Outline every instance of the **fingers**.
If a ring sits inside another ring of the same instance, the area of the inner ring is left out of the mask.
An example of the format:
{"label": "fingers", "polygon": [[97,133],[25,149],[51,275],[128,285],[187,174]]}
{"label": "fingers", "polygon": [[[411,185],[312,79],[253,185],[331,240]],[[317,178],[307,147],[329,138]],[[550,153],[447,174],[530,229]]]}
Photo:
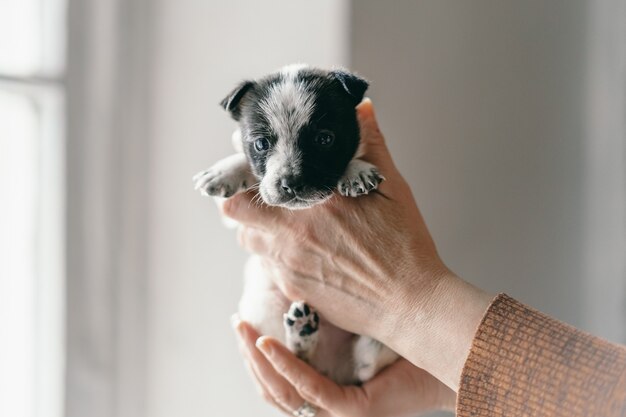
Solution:
{"label": "fingers", "polygon": [[243,353],[257,382],[264,396],[268,401],[273,403],[287,413],[290,414],[304,403],[304,399],[300,396],[296,390],[285,378],[281,376],[267,360],[263,354],[256,348],[255,343],[259,335],[250,325],[239,320],[235,325],[235,330],[241,341],[243,349]]}
{"label": "fingers", "polygon": [[[259,393],[264,400],[278,409],[290,415],[292,414],[288,409],[277,403],[269,392],[264,386],[256,372],[251,365],[250,360],[246,357],[244,361],[245,366],[256,385]],[[244,353],[243,348],[242,346],[241,351],[243,355]]]}
{"label": "fingers", "polygon": [[367,144],[381,144],[385,142],[385,140],[379,128],[374,109],[373,104],[370,98],[364,98],[360,104],[356,107],[357,113],[357,117],[361,130],[361,141]]}
{"label": "fingers", "polygon": [[221,205],[221,209],[224,215],[241,223],[264,229],[269,229],[281,223],[281,219],[285,216],[285,212],[279,208],[269,206],[263,203],[259,195],[255,192],[247,192],[238,194],[224,201]]}
{"label": "fingers", "polygon": [[264,336],[257,340],[256,345],[278,373],[293,385],[297,391],[305,400],[314,405],[329,410],[334,409],[342,396],[342,388],[329,379],[323,376],[307,364],[296,357],[285,347],[274,339]]}
{"label": "fingers", "polygon": [[357,118],[359,123],[361,139],[361,146],[364,153],[362,157],[365,160],[379,167],[379,168],[384,175],[390,175],[390,170],[395,169],[391,156],[385,142],[385,139],[379,127],[372,102],[369,98],[365,98],[357,107]]}
{"label": "fingers", "polygon": [[253,253],[264,256],[269,256],[272,248],[274,239],[273,235],[256,228],[243,226],[238,228],[238,239],[240,246]]}
{"label": "fingers", "polygon": [[259,227],[274,221],[278,214],[276,208],[265,205],[256,193],[250,192],[238,194],[224,201],[221,205],[221,209],[224,215],[241,223],[252,225]]}
{"label": "fingers", "polygon": [[238,228],[238,236],[239,244],[247,250],[255,254],[260,256],[262,267],[286,297],[293,300],[303,298],[301,292],[301,286],[307,282],[297,270],[306,270],[309,264],[308,259],[311,252],[303,251],[298,251],[295,256],[290,248],[284,249],[284,243],[280,244],[281,238],[277,238],[274,234],[246,226]]}

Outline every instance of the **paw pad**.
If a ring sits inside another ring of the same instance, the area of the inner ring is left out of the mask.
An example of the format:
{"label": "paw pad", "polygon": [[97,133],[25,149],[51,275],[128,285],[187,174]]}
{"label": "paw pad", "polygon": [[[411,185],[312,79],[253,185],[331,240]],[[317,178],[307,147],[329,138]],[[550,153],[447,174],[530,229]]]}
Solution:
{"label": "paw pad", "polygon": [[288,312],[284,316],[284,321],[285,327],[288,333],[294,336],[305,337],[314,334],[319,329],[319,315],[304,302],[300,301],[301,302],[293,302]]}

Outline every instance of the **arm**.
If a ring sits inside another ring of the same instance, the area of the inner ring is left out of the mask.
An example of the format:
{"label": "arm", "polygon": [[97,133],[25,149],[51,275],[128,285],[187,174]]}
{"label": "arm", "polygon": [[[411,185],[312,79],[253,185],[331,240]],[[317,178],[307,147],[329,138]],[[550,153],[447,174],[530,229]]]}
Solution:
{"label": "arm", "polygon": [[249,205],[253,195],[243,194],[227,201],[224,207],[225,214],[241,222],[240,242],[248,249],[264,256],[277,284],[290,299],[306,299],[333,323],[350,331],[374,337],[389,346],[416,366],[425,370],[459,394],[458,409],[460,416],[522,415],[573,416],[625,416],[624,348],[610,345],[517,304],[514,315],[505,315],[500,307],[512,305],[500,297],[491,305],[493,297],[459,278],[447,268],[440,258],[408,186],[393,164],[375,119],[371,102],[366,100],[357,108],[365,154],[364,159],[376,165],[387,180],[380,185],[379,192],[355,199],[336,198],[330,203],[299,212],[288,212],[271,207]]}
{"label": "arm", "polygon": [[444,410],[453,411],[456,399],[455,393],[422,369],[417,368],[404,359],[399,360],[378,374],[371,380],[361,386],[339,386],[296,357],[276,340],[266,337],[262,337],[248,324],[235,319],[233,324],[240,343],[240,348],[253,377],[264,398],[273,405],[290,415],[306,401],[317,409],[316,417],[391,417],[412,416],[433,410]]}
{"label": "arm", "polygon": [[455,398],[458,417],[511,417],[534,416],[563,417],[626,417],[626,349],[591,336],[527,307],[505,295],[500,295],[490,305],[480,324],[462,373],[458,395],[424,371],[402,359],[361,387],[340,387],[320,375],[273,339],[259,336],[250,326],[239,321],[234,323],[244,355],[266,399],[288,413],[298,408],[305,399],[322,411],[317,416],[391,416],[412,415],[430,410],[454,410]]}
{"label": "arm", "polygon": [[626,349],[580,331],[526,306],[505,295],[500,295],[491,304],[482,321],[475,336],[469,356],[464,366],[458,394],[457,411],[459,417],[480,416],[499,417],[538,416],[561,417],[626,417]]}
{"label": "arm", "polygon": [[457,389],[462,367],[470,347],[473,335],[492,297],[455,276],[442,262],[408,185],[393,163],[375,118],[371,102],[367,99],[357,107],[364,153],[362,158],[378,167],[387,180],[380,184],[377,192],[354,199],[334,197],[328,203],[305,210],[289,211],[276,207],[251,204],[254,193],[240,194],[225,201],[223,208],[225,214],[243,224],[239,240],[248,249],[264,256],[277,284],[290,300],[305,299],[335,325],[358,334],[365,334],[383,342],[418,367],[426,370],[453,390]]}

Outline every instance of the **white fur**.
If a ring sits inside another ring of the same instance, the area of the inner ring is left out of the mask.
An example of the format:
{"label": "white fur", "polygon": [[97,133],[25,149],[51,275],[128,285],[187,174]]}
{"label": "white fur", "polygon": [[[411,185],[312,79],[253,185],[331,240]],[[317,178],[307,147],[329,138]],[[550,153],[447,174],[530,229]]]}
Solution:
{"label": "white fur", "polygon": [[296,75],[302,70],[307,68],[309,64],[301,63],[296,63],[294,64],[286,65],[280,69],[280,73],[284,76],[295,78]]}
{"label": "white fur", "polygon": [[280,198],[277,188],[281,178],[288,174],[293,175],[299,175],[301,168],[301,155],[298,149],[290,139],[279,139],[266,162],[266,171],[260,185],[260,191],[265,200],[269,202],[278,201]]}
{"label": "white fur", "polygon": [[372,164],[356,158],[351,160],[344,174],[338,183],[338,189],[340,193],[345,196],[356,197],[360,195],[367,194],[371,191],[377,189],[378,185],[384,180],[384,176],[380,175],[376,167]]}
{"label": "white fur", "polygon": [[231,142],[236,152],[239,153],[243,154],[244,153],[242,140],[242,134],[240,129],[236,129],[233,133],[231,137]]}
{"label": "white fur", "polygon": [[275,201],[279,198],[276,188],[281,178],[287,174],[298,175],[301,169],[302,156],[298,146],[298,136],[300,131],[310,120],[314,110],[314,96],[302,82],[297,81],[297,73],[307,65],[299,64],[282,68],[281,73],[283,77],[281,82],[270,87],[267,97],[259,105],[269,123],[269,127],[278,139],[266,163],[266,172],[260,186],[260,190],[267,202]]}
{"label": "white fur", "polygon": [[251,171],[247,160],[244,154],[240,153],[236,153],[219,161],[210,168],[197,174],[192,178],[195,183],[195,189],[200,191],[202,195],[209,196],[228,197],[245,190],[257,182]]}
{"label": "white fur", "polygon": [[281,82],[270,87],[267,98],[260,102],[260,107],[268,121],[270,129],[280,138],[292,138],[297,135],[299,131],[310,119],[314,109],[314,96],[308,91],[303,83],[296,80],[295,76],[290,75],[285,77]]}
{"label": "white fur", "polygon": [[265,268],[263,267],[261,258],[257,256],[253,256],[246,262],[244,277],[244,287],[242,296],[239,303],[239,315],[242,320],[250,322],[257,331],[264,335],[268,335],[274,337],[282,343],[286,343],[286,336],[282,319],[284,313],[288,311],[290,303],[273,283]]}
{"label": "white fur", "polygon": [[[246,264],[244,290],[239,305],[240,319],[250,322],[261,334],[273,336],[293,349],[305,349],[301,354],[317,369],[340,384],[346,384],[367,381],[381,368],[394,361],[398,356],[387,347],[368,337],[355,335],[340,329],[321,319],[318,331],[312,334],[301,336],[299,331],[304,324],[291,317],[295,326],[285,326],[283,316],[289,310],[290,302],[274,284],[270,272],[264,268],[259,257],[253,255]],[[297,142],[300,130],[309,122],[314,110],[314,95],[301,83],[297,81],[297,73],[307,66],[299,63],[281,69],[282,81],[271,87],[266,99],[259,104],[277,141],[266,163],[266,172],[260,186],[260,191],[267,203],[275,200],[275,189],[284,175],[297,175],[301,167],[302,159]],[[232,138],[234,147],[239,153],[220,161],[208,170],[201,172],[194,177],[196,188],[206,195],[220,196],[231,195],[253,185],[256,180],[242,151],[241,132],[237,129]],[[354,158],[337,186],[343,195],[356,196],[374,190],[383,179],[373,165]]]}

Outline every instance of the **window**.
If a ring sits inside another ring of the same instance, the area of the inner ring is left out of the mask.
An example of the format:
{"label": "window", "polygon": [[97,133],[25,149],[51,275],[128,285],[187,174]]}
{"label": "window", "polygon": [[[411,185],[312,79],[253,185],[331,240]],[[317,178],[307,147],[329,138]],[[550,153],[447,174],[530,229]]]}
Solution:
{"label": "window", "polygon": [[64,249],[63,226],[63,97],[64,27],[65,5],[61,0],[0,0],[0,370],[0,415],[20,417],[60,417],[62,413],[63,383],[63,292]]}

